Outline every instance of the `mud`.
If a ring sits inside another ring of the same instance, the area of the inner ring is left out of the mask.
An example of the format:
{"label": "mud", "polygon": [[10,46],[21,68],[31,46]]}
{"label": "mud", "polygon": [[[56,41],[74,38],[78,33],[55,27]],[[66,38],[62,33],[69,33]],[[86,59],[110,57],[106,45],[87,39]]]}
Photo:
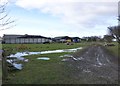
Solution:
{"label": "mud", "polygon": [[77,52],[77,53],[73,55],[74,59],[68,58],[70,60],[65,60],[67,61],[67,65],[66,66],[70,68],[71,69],[73,69],[68,73],[70,73],[69,75],[75,79],[83,82],[81,83],[84,84],[118,84],[118,57],[113,56],[107,49],[102,46],[93,45],[95,46],[91,46],[83,51],[81,54],[81,52]]}

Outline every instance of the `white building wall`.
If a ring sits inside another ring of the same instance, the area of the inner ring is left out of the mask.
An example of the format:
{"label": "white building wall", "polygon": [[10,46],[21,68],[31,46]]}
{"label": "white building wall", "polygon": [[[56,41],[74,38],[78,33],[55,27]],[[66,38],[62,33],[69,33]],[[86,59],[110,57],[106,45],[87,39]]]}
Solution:
{"label": "white building wall", "polygon": [[38,43],[42,43],[42,39],[40,37],[38,40]]}
{"label": "white building wall", "polygon": [[42,38],[42,43],[45,42],[45,38]]}
{"label": "white building wall", "polygon": [[50,44],[52,41],[50,38],[49,40]]}
{"label": "white building wall", "polygon": [[19,43],[19,39],[16,39],[16,43],[18,44]]}
{"label": "white building wall", "polygon": [[5,43],[10,43],[10,40],[9,39],[5,39]]}
{"label": "white building wall", "polygon": [[34,38],[34,43],[38,43],[38,39],[36,38]]}
{"label": "white building wall", "polygon": [[43,38],[12,38],[12,39],[8,37],[9,38],[4,39],[5,43],[15,43],[19,44],[24,43],[42,43],[47,41],[52,42],[52,40],[51,39]]}
{"label": "white building wall", "polygon": [[25,43],[29,43],[29,38],[26,38],[24,39]]}
{"label": "white building wall", "polygon": [[30,38],[29,41],[29,43],[33,43],[33,38]]}
{"label": "white building wall", "polygon": [[16,41],[16,39],[11,39],[11,43],[15,43]]}
{"label": "white building wall", "polygon": [[24,38],[21,38],[20,42],[21,40],[21,43],[24,43]]}

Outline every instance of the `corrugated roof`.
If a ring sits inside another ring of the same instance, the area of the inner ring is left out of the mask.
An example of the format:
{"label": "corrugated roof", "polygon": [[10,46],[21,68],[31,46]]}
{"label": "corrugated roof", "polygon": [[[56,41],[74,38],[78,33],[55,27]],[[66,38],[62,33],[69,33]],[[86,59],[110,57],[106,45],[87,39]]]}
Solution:
{"label": "corrugated roof", "polygon": [[17,38],[48,38],[43,36],[38,35],[25,35]]}

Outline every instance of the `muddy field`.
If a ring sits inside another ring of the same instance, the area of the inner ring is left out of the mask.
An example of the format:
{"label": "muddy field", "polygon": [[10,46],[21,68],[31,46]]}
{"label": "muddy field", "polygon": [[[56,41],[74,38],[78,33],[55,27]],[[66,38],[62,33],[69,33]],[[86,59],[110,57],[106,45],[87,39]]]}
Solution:
{"label": "muddy field", "polygon": [[93,46],[92,46],[88,48],[83,51],[82,52],[82,53],[77,52],[77,53],[73,55],[75,57],[71,58],[68,58],[67,62],[66,60],[66,66],[71,69],[69,73],[69,76],[73,77],[76,81],[81,81],[83,82],[79,84],[117,84],[118,82],[118,58],[114,56],[102,46],[99,46],[95,45]]}

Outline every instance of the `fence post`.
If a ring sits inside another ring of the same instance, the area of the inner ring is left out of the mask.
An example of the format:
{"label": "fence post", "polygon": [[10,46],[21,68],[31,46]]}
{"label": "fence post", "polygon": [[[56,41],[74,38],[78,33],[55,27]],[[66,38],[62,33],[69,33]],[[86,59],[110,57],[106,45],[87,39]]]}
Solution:
{"label": "fence post", "polygon": [[8,73],[7,66],[7,62],[6,59],[7,61],[6,56],[5,52],[6,54],[5,50],[3,50],[2,57],[2,80],[3,84],[4,84],[6,77],[7,79]]}

